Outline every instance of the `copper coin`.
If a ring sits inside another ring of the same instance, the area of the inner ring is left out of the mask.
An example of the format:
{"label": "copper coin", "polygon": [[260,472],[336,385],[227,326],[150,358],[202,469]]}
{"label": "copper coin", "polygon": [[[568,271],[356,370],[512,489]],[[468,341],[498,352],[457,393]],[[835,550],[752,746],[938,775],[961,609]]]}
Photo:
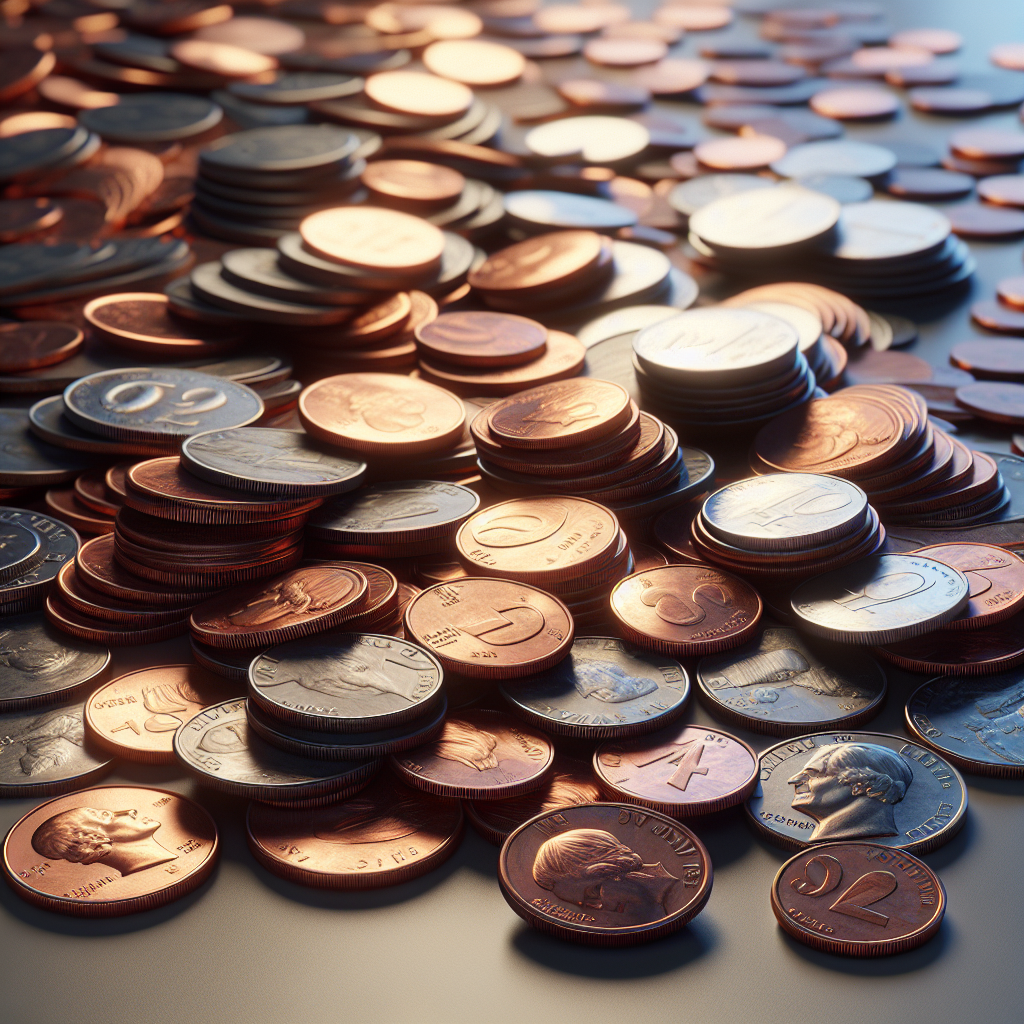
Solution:
{"label": "copper coin", "polygon": [[[26,111],[11,114],[0,120],[0,139],[28,132],[54,128],[74,128],[78,125],[76,118],[69,115],[50,111]],[[17,202],[20,200],[9,200],[8,202]]]}
{"label": "copper coin", "polygon": [[757,785],[758,767],[757,756],[747,743],[716,729],[691,725],[672,725],[644,737],[604,742],[594,753],[594,769],[603,786],[613,798],[655,809],[678,819],[711,814],[744,802]]}
{"label": "copper coin", "polygon": [[511,47],[492,41],[455,39],[439,41],[431,44],[423,51],[422,60],[427,69],[442,78],[474,87],[486,87],[510,84],[520,78],[526,68],[526,61],[522,54]]}
{"label": "copper coin", "polygon": [[912,28],[899,31],[889,38],[889,45],[896,47],[908,47],[924,49],[936,54],[948,54],[957,51],[963,44],[962,37],[957,33],[949,30],[936,28]]}
{"label": "copper coin", "polygon": [[815,113],[839,120],[878,120],[894,116],[901,109],[897,97],[890,93],[877,88],[851,88],[829,89],[816,93],[811,99],[809,105]]}
{"label": "copper coin", "polygon": [[623,5],[608,3],[589,5],[580,5],[565,3],[557,3],[544,6],[533,15],[533,24],[544,33],[562,34],[571,33],[592,33],[610,25],[628,21],[630,16],[629,8]]}
{"label": "copper coin", "polygon": [[[480,33],[483,26],[480,18],[477,14],[459,7],[439,4],[419,5],[404,5],[400,3],[385,2],[368,9],[363,17],[363,10],[353,10],[356,21],[364,21],[367,26],[378,32],[390,35],[409,33],[425,30],[429,37],[436,39],[455,39],[472,38]],[[390,40],[393,45],[400,45]]]}
{"label": "copper coin", "polygon": [[454,202],[462,193],[466,180],[459,172],[437,164],[414,160],[381,160],[369,164],[361,177],[363,184],[372,191],[387,199],[434,204]]}
{"label": "copper coin", "polygon": [[869,842],[840,842],[805,850],[784,863],[772,884],[771,907],[782,929],[798,941],[823,952],[841,956],[868,957],[894,955],[924,944],[938,932],[945,912],[946,894],[941,881],[935,872],[915,856]]}
{"label": "copper coin", "polygon": [[185,614],[176,620],[160,624],[141,627],[107,620],[85,614],[65,601],[59,592],[51,592],[46,598],[44,610],[48,620],[57,628],[80,640],[112,647],[122,647],[153,643],[179,636],[187,631],[188,620]]}
{"label": "copper coin", "polygon": [[630,946],[653,940],[680,929],[702,910],[712,892],[712,861],[700,840],[688,828],[662,813],[621,803],[591,803],[554,809],[530,819],[509,836],[502,849],[499,862],[499,886],[510,907],[531,926],[562,939],[598,946]]}
{"label": "copper coin", "polygon": [[436,358],[462,366],[481,367],[509,367],[531,362],[546,352],[548,331],[543,325],[525,317],[489,311],[457,311],[441,314],[431,322],[416,328],[416,339],[422,351]]}
{"label": "copper coin", "polygon": [[77,568],[75,562],[68,562],[62,566],[57,578],[57,584],[62,600],[72,609],[89,618],[104,620],[121,627],[136,627],[143,630],[149,627],[178,623],[187,617],[192,605],[183,603],[173,607],[148,607],[143,604],[119,600],[105,593],[92,590],[83,582],[83,575]]}
{"label": "copper coin", "polygon": [[885,645],[874,650],[878,655],[909,672],[982,676],[998,673],[1024,663],[1024,614],[1018,614],[1010,618],[976,630],[956,632],[940,630],[928,635]]}
{"label": "copper coin", "polygon": [[366,96],[381,107],[403,114],[452,119],[466,112],[473,101],[473,93],[466,85],[430,74],[416,71],[397,70],[380,72],[369,77],[364,87]]}
{"label": "copper coin", "polygon": [[389,374],[355,373],[324,378],[306,388],[300,396],[298,409],[304,428],[316,438],[357,451],[382,456],[388,454],[410,455],[442,450],[453,446],[462,437],[466,413],[462,402],[449,392],[433,384]]}
{"label": "copper coin", "polygon": [[756,628],[763,609],[761,598],[751,586],[737,577],[706,566],[669,565],[633,574],[615,585],[610,596],[610,610],[628,640],[669,654],[691,656],[712,653],[745,643]]}
{"label": "copper coin", "polygon": [[[1017,381],[1024,381],[1024,344],[1014,340],[988,339],[978,339],[959,343],[954,346],[950,354],[950,362],[982,379]],[[1023,286],[1024,279],[1020,279]]]}
{"label": "copper coin", "polygon": [[145,607],[176,608],[203,600],[209,593],[203,590],[189,591],[177,587],[160,585],[131,574],[114,560],[115,538],[111,533],[91,539],[84,543],[75,558],[76,576],[81,573],[83,585],[127,604],[135,603]]}
{"label": "copper coin", "polygon": [[0,200],[0,242],[9,243],[56,225],[63,216],[62,207],[45,198],[20,198]]}
{"label": "copper coin", "polygon": [[725,27],[730,24],[733,18],[733,13],[731,7],[715,4],[688,4],[669,4],[655,11],[652,17],[657,24],[667,25],[687,31],[708,31]]}
{"label": "copper coin", "polygon": [[196,640],[217,647],[255,649],[324,631],[339,625],[360,611],[368,586],[367,578],[356,570],[332,563],[297,568],[278,576],[230,589],[196,607],[190,618],[190,629]]}
{"label": "copper coin", "polygon": [[230,690],[221,679],[214,677],[195,664],[180,665],[157,665],[126,674],[112,680],[94,692],[85,703],[86,736],[98,746],[121,758],[153,764],[174,764],[173,737],[178,728],[205,707],[223,700]]}
{"label": "copper coin", "polygon": [[956,155],[970,159],[991,160],[1019,160],[1024,158],[1024,134],[1015,131],[987,128],[967,128],[953,133],[948,140],[950,147]]}
{"label": "copper coin", "polygon": [[924,48],[904,46],[897,47],[887,46],[871,46],[858,49],[849,57],[853,67],[867,71],[883,73],[889,70],[906,67],[914,67],[931,63],[934,59],[934,54]]}
{"label": "copper coin", "polygon": [[683,58],[667,58],[654,64],[638,69],[633,76],[633,81],[638,85],[648,90],[654,95],[675,95],[689,92],[700,87],[707,81],[712,67],[707,61]]}
{"label": "copper coin", "polygon": [[560,96],[575,106],[590,110],[611,113],[630,110],[645,106],[649,102],[651,94],[646,88],[609,82],[587,78],[566,79],[558,84],[557,89]]}
{"label": "copper coin", "polygon": [[1017,237],[1024,234],[1024,211],[1010,208],[967,203],[953,206],[946,211],[955,234],[971,238],[998,239]]}
{"label": "copper coin", "polygon": [[667,56],[669,46],[663,40],[655,39],[612,38],[593,38],[584,45],[583,52],[585,58],[593,63],[614,67],[635,67],[656,63]]}
{"label": "copper coin", "polygon": [[974,191],[974,179],[968,175],[956,173],[939,168],[908,168],[896,167],[886,180],[885,188],[888,192],[903,199],[931,201],[962,198]]}
{"label": "copper coin", "polygon": [[[910,94],[911,106],[915,109],[927,113],[961,115],[986,112],[994,106],[994,99],[992,94],[983,89],[959,88],[947,86],[914,88]],[[901,81],[892,84],[903,84]]]}
{"label": "copper coin", "polygon": [[989,51],[989,58],[996,66],[1014,70],[1024,70],[1024,44],[1011,42],[998,44]]}
{"label": "copper coin", "polygon": [[1000,302],[1015,309],[1024,310],[1024,275],[1000,280],[997,286],[997,296]]}
{"label": "copper coin", "polygon": [[974,321],[989,330],[1010,334],[1024,336],[1024,310],[1014,309],[995,301],[989,300],[980,300],[971,304],[970,313]]}
{"label": "copper coin", "polygon": [[979,197],[985,201],[993,204],[1018,207],[1024,207],[1024,175],[1012,174],[1010,175],[996,175],[985,178],[978,182],[977,189]]}
{"label": "copper coin", "polygon": [[94,511],[104,515],[115,516],[123,503],[119,500],[112,501],[104,479],[105,474],[100,470],[91,470],[75,478],[74,487],[77,496],[81,502]]}
{"label": "copper coin", "polygon": [[504,248],[488,257],[482,264],[471,271],[468,280],[472,287],[488,292],[513,293],[527,289],[541,289],[568,283],[586,274],[595,267],[603,252],[601,235],[584,229],[552,232]]}
{"label": "copper coin", "polygon": [[1024,423],[1024,385],[1015,383],[996,381],[979,381],[956,389],[956,400],[957,404],[971,411],[978,417],[1000,423],[1019,424]]}
{"label": "copper coin", "polygon": [[553,764],[554,747],[545,735],[500,712],[465,710],[448,717],[438,738],[404,753],[391,756],[391,765],[405,782],[416,788],[438,796],[478,800],[498,800],[510,798],[541,788]]}
{"label": "copper coin", "polygon": [[82,347],[83,333],[71,323],[51,321],[12,322],[0,323],[0,373],[16,373],[56,364],[68,359]]}
{"label": "copper coin", "polygon": [[517,678],[542,671],[558,663],[570,650],[575,635],[572,615],[562,602],[539,589],[509,580],[467,578],[428,587],[412,599],[405,612],[405,635],[434,654],[446,670],[477,678]]}
{"label": "copper coin", "polygon": [[414,790],[395,779],[382,775],[356,796],[321,808],[294,810],[251,802],[246,817],[247,840],[254,857],[268,870],[295,883],[323,889],[365,890],[403,883],[435,869],[457,850],[463,831],[463,814],[459,801],[436,798]]}
{"label": "copper coin", "polygon": [[265,55],[277,55],[297,51],[304,45],[305,35],[303,31],[287,22],[272,18],[235,16],[219,24],[204,26],[194,33],[193,38],[211,42],[224,43],[244,48]]}
{"label": "copper coin", "polygon": [[76,916],[111,917],[151,909],[173,901],[198,887],[211,874],[220,851],[216,823],[201,806],[173,791],[140,787],[111,786],[91,789],[56,798],[29,811],[8,831],[3,850],[3,869],[7,881],[21,898],[45,909]]}
{"label": "copper coin", "polygon": [[92,534],[112,533],[114,529],[113,517],[101,515],[82,503],[78,498],[73,487],[60,489],[52,489],[46,492],[45,503],[48,510],[68,523],[81,533]]}
{"label": "copper coin", "polygon": [[173,43],[168,52],[173,59],[188,67],[201,71],[206,71],[228,78],[250,78],[276,69],[280,66],[277,58],[258,53],[250,49],[226,43],[205,41],[200,39],[186,39]]}
{"label": "copper coin", "polygon": [[1024,608],[1024,559],[1002,548],[990,544],[965,543],[929,545],[917,551],[962,571],[970,585],[968,605],[962,615],[944,625],[944,629],[957,630],[969,630],[983,628],[1013,616]]}
{"label": "copper coin", "polygon": [[694,153],[700,163],[715,170],[728,171],[742,171],[762,168],[779,159],[785,154],[787,147],[784,142],[769,135],[751,135],[743,137],[711,139],[700,143],[694,148]]}

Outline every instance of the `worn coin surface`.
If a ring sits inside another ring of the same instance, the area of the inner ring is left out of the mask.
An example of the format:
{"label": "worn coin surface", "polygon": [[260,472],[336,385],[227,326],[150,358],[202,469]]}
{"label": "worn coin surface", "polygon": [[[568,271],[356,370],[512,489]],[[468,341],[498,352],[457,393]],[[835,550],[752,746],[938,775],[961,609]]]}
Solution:
{"label": "worn coin surface", "polygon": [[915,552],[957,568],[967,579],[970,587],[968,604],[960,616],[946,623],[945,629],[963,630],[984,628],[1011,617],[1024,609],[1024,558],[997,545],[972,543],[929,545]]}

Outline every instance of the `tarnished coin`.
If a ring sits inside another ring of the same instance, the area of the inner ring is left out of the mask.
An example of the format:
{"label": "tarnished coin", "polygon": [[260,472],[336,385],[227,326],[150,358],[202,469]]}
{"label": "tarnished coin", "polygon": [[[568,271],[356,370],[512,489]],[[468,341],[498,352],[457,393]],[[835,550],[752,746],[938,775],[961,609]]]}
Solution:
{"label": "tarnished coin", "polygon": [[529,362],[543,355],[546,349],[548,331],[543,325],[526,317],[490,311],[458,311],[441,314],[431,322],[416,328],[416,338],[421,350],[434,357],[462,366],[485,367],[507,367]]}
{"label": "tarnished coin", "polygon": [[497,800],[510,798],[541,788],[552,766],[555,748],[546,736],[499,712],[464,710],[447,717],[442,733],[437,739],[402,754],[392,755],[391,765],[408,784],[435,795],[475,800]]}
{"label": "tarnished coin", "polygon": [[45,558],[17,578],[0,584],[0,611],[9,614],[41,607],[48,592],[53,588],[56,577],[62,565],[67,561],[74,558],[79,548],[80,540],[74,529],[60,520],[34,511],[0,506],[0,524],[15,523],[29,527],[46,540],[47,550]]}
{"label": "tarnished coin", "polygon": [[305,434],[297,431],[259,427],[210,431],[190,436],[182,445],[181,463],[190,473],[217,484],[254,493],[268,493],[306,497],[342,493],[353,490],[361,484],[366,470],[365,463],[328,450]]}
{"label": "tarnished coin", "polygon": [[0,409],[0,487],[36,487],[67,483],[92,465],[91,457],[41,440],[31,431],[28,409]]}
{"label": "tarnished coin", "polygon": [[603,786],[614,798],[660,811],[677,819],[711,814],[743,803],[757,785],[758,767],[757,755],[748,744],[720,730],[693,725],[671,725],[647,736],[625,740],[614,739],[604,743],[594,752],[594,769]]}
{"label": "tarnished coin", "polygon": [[585,739],[599,739],[639,735],[655,731],[682,713],[690,696],[690,682],[686,669],[675,660],[647,652],[611,637],[576,637],[569,656],[554,668],[519,680],[503,682],[500,687],[502,695],[517,714],[541,728],[556,734]]}
{"label": "tarnished coin", "polygon": [[88,745],[84,727],[82,700],[78,699],[48,707],[4,712],[0,716],[0,798],[21,798],[59,795],[90,785],[104,775],[111,767],[111,759]]}
{"label": "tarnished coin", "polygon": [[152,909],[186,895],[208,879],[220,854],[216,823],[202,806],[175,792],[145,787],[107,786],[62,796],[34,808],[17,822],[8,833],[3,846],[3,870],[9,884],[21,898],[44,909],[81,917],[111,917]]}
{"label": "tarnished coin", "polygon": [[872,842],[842,842],[814,848],[797,854],[781,867],[772,885],[771,906],[781,927],[796,940],[821,951],[842,956],[871,957],[899,954],[923,944],[938,932],[945,912],[946,896],[941,880],[930,867],[905,851],[897,852]]}
{"label": "tarnished coin", "polygon": [[182,725],[205,707],[221,701],[232,691],[223,680],[212,676],[194,663],[171,665],[155,665],[119,676],[93,692],[85,703],[86,733],[90,741],[111,754],[128,760],[156,764],[174,764],[173,736]]}
{"label": "tarnished coin", "polygon": [[332,762],[303,757],[278,749],[263,740],[249,727],[245,712],[246,700],[241,698],[210,706],[193,717],[174,734],[174,752],[180,764],[205,784],[230,794],[269,803],[291,806],[313,806],[350,795],[362,787],[381,765],[379,760]]}
{"label": "tarnished coin", "polygon": [[889,848],[925,854],[949,841],[966,822],[967,788],[957,770],[920,744],[880,732],[810,733],[770,747],[760,754],[760,784],[746,805],[749,818],[769,841],[795,851],[824,842],[869,839]]}
{"label": "tarnished coin", "polygon": [[499,886],[510,907],[532,927],[564,939],[599,946],[629,946],[657,939],[683,927],[702,910],[711,894],[713,872],[710,856],[696,835],[683,825],[662,813],[621,803],[592,803],[558,809],[538,815],[518,828],[504,843],[499,860]]}
{"label": "tarnished coin", "polygon": [[968,677],[954,673],[930,680],[911,694],[906,706],[906,723],[911,734],[919,741],[938,751],[955,766],[968,773],[1008,778],[1024,778],[1024,728],[1021,711],[1024,706],[1024,673],[1017,670],[982,678]]}
{"label": "tarnished coin", "polygon": [[374,634],[344,633],[293,641],[270,649],[256,656],[249,667],[249,699],[270,716],[303,728],[331,732],[365,732],[393,728],[429,713],[441,698],[443,673],[437,660],[416,645],[389,636]]}
{"label": "tarnished coin", "polygon": [[459,801],[442,799],[418,792],[387,776],[381,776],[355,797],[317,809],[293,810],[251,803],[246,816],[247,841],[254,857],[268,870],[298,884],[327,889],[362,890],[400,884],[435,869],[455,852],[463,834],[463,813]]}
{"label": "tarnished coin", "polygon": [[23,523],[9,521],[0,523],[0,584],[20,577],[44,560],[46,550],[44,542],[38,533],[29,526]]}
{"label": "tarnished coin", "polygon": [[540,589],[510,580],[467,578],[431,586],[415,596],[406,609],[404,621],[406,636],[435,654],[446,670],[476,678],[498,679],[519,678],[550,668],[566,656],[573,642],[574,630],[572,615],[563,603]]}
{"label": "tarnished coin", "polygon": [[797,735],[810,729],[860,725],[876,715],[885,701],[887,681],[881,666],[865,652],[820,641],[812,645],[795,630],[773,626],[765,628],[758,639],[727,654],[704,657],[696,667],[701,699],[717,717],[753,731],[778,735]]}
{"label": "tarnished coin", "polygon": [[884,644],[914,637],[931,631],[959,616],[967,606],[970,583],[963,573],[939,561],[916,554],[896,554],[875,556],[815,577],[799,585],[792,593],[790,604],[803,629],[825,638],[847,643]]}
{"label": "tarnished coin", "polygon": [[59,363],[71,357],[81,348],[83,341],[83,332],[73,324],[56,321],[13,322],[0,323],[0,373],[6,374],[26,371]]}
{"label": "tarnished coin", "polygon": [[74,382],[64,392],[65,414],[74,424],[92,433],[129,440],[178,439],[204,430],[245,426],[258,420],[264,413],[263,402],[251,388],[225,379],[194,371],[168,367],[95,372]]}

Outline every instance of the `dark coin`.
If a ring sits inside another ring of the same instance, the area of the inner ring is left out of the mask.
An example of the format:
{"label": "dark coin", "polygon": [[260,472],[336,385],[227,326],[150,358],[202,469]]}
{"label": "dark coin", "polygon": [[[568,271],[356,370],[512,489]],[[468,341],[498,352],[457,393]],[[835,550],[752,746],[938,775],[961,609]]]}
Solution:
{"label": "dark coin", "polygon": [[539,815],[519,827],[505,842],[499,859],[499,886],[510,907],[532,927],[564,939],[593,945],[626,946],[650,941],[680,929],[702,910],[710,895],[712,884],[712,862],[701,841],[687,828],[664,814],[619,803],[592,803],[557,809]]}
{"label": "dark coin", "polygon": [[980,300],[973,303],[970,310],[972,319],[982,326],[990,330],[1013,335],[1024,336],[1024,311],[1003,304],[992,300]]}
{"label": "dark coin", "polygon": [[219,123],[223,117],[223,111],[217,104],[203,97],[161,91],[157,93],[138,93],[121,96],[117,104],[81,111],[78,122],[110,142],[133,144],[163,142],[182,139],[201,134]]}
{"label": "dark coin", "polygon": [[72,324],[55,321],[31,321],[21,323],[13,322],[0,324],[0,373],[15,373],[39,368],[61,362],[71,357],[81,346],[83,338],[82,332]]}
{"label": "dark coin", "polygon": [[823,193],[832,197],[842,204],[864,202],[871,198],[874,192],[871,183],[862,178],[848,175],[828,174],[816,174],[798,179],[798,184],[806,188]]}
{"label": "dark coin", "polygon": [[63,209],[47,198],[0,199],[0,242],[5,243],[13,242],[56,225],[64,215]]}
{"label": "dark coin", "polygon": [[956,403],[979,417],[999,423],[1018,424],[1024,423],[1024,385],[1020,384],[1000,381],[979,381],[956,388]]}
{"label": "dark coin", "polygon": [[74,128],[48,128],[0,138],[0,181],[7,181],[58,165],[90,144],[90,130],[80,125]]}
{"label": "dark coin", "polygon": [[1003,207],[990,206],[982,204],[961,204],[950,207],[947,212],[953,231],[961,237],[991,239],[1004,239],[1016,237],[1024,234],[1024,211]]}
{"label": "dark coin", "polygon": [[217,675],[235,682],[247,683],[248,675],[248,667],[254,656],[252,651],[232,651],[203,644],[190,637],[190,644],[194,660],[202,667]]}
{"label": "dark coin", "polygon": [[264,82],[237,81],[230,84],[227,90],[233,95],[262,104],[292,106],[353,95],[362,90],[363,80],[358,77],[330,72],[312,71],[283,71],[276,74],[272,81]]}
{"label": "dark coin", "polygon": [[2,522],[0,526],[0,583],[20,577],[43,561],[46,553],[46,546],[39,534],[26,524],[17,522]]}
{"label": "dark coin", "polygon": [[1024,206],[1024,175],[1014,174],[1012,175],[997,175],[985,178],[978,182],[978,196],[986,202],[1000,205],[1019,207]]}
{"label": "dark coin", "polygon": [[201,152],[200,165],[203,170],[212,169],[225,173],[314,171],[342,165],[353,156],[359,144],[359,138],[343,129],[328,125],[296,125],[254,129],[224,137]]}
{"label": "dark coin", "polygon": [[586,739],[598,739],[646,734],[660,728],[683,712],[689,697],[690,685],[687,671],[675,660],[642,651],[617,639],[606,637],[576,637],[568,657],[553,669],[519,680],[501,682],[501,693],[516,712],[540,728],[556,734]]}
{"label": "dark coin", "polygon": [[1019,341],[984,338],[965,341],[955,345],[950,354],[950,362],[979,378],[986,379],[1016,381],[1024,381],[1024,346]]}
{"label": "dark coin", "polygon": [[939,168],[904,168],[896,167],[886,180],[885,188],[888,192],[903,199],[931,201],[949,200],[961,198],[974,192],[975,181],[971,176],[953,172]]}
{"label": "dark coin", "polygon": [[58,519],[32,511],[8,507],[0,507],[0,524],[11,522],[30,527],[46,541],[47,551],[45,558],[16,579],[0,584],[0,611],[10,614],[42,607],[47,593],[53,588],[57,574],[64,563],[75,556],[79,548],[80,540],[74,529]]}
{"label": "dark coin", "polygon": [[767,626],[756,641],[725,654],[703,658],[696,667],[701,699],[717,717],[755,731],[777,735],[796,735],[810,728],[851,727],[864,723],[877,714],[886,698],[886,676],[879,664],[867,654],[847,647],[819,642],[812,646],[793,629]]}
{"label": "dark coin", "polygon": [[760,756],[760,785],[747,804],[748,815],[761,834],[784,849],[798,850],[824,842],[869,839],[889,848],[925,854],[949,841],[966,822],[967,788],[957,770],[919,744],[879,732],[809,733],[764,750]]}

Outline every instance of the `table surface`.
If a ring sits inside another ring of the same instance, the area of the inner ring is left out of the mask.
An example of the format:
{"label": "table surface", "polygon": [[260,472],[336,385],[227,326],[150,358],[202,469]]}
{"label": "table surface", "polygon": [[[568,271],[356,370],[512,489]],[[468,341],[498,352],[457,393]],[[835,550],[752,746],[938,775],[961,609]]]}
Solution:
{"label": "table surface", "polygon": [[[161,786],[197,796],[219,822],[224,853],[215,875],[196,892],[168,907],[115,920],[85,921],[37,910],[0,885],[0,985],[5,1020],[26,1024],[253,1020],[281,1024],[408,1022],[457,1024],[642,1019],[782,1022],[899,1020],[902,1024],[983,1019],[991,1024],[1015,1024],[1024,1017],[1019,994],[1020,950],[1024,941],[1024,874],[1019,869],[1024,823],[1024,783],[968,776],[970,805],[965,828],[950,843],[925,858],[946,885],[949,907],[939,935],[922,948],[896,957],[862,961],[825,955],[792,941],[778,928],[768,903],[771,881],[787,854],[756,837],[738,810],[696,829],[712,855],[715,874],[710,904],[688,928],[655,944],[627,950],[595,950],[562,943],[529,928],[507,907],[496,885],[497,850],[469,829],[460,849],[444,866],[419,880],[371,893],[333,893],[304,888],[273,876],[255,863],[244,844],[244,803],[195,789],[174,767],[126,766],[109,781]],[[989,71],[986,53],[997,42],[1024,38],[1024,22],[1004,0],[889,0],[893,28],[923,25],[956,29],[967,39],[960,59],[966,70]],[[956,309],[923,326],[913,351],[941,366],[954,342],[983,333],[969,323],[966,295]],[[847,137],[928,141],[940,147],[956,120],[905,114],[894,123],[848,129]],[[997,279],[1021,272],[1021,244],[972,244],[979,263],[972,297],[991,297]],[[191,660],[185,640],[116,652],[116,669]],[[900,733],[904,699],[923,678],[892,670],[888,706],[867,728]],[[4,831],[38,800],[0,801],[0,828]],[[1007,432],[960,432],[979,447],[1008,450]],[[1012,111],[970,122],[1016,125]],[[687,720],[709,724],[714,721],[694,703]],[[688,54],[713,33],[694,34],[681,50]],[[775,739],[738,733],[759,750]],[[697,119],[700,109],[678,103],[675,108]],[[737,31],[750,33],[753,23],[743,18]]]}

